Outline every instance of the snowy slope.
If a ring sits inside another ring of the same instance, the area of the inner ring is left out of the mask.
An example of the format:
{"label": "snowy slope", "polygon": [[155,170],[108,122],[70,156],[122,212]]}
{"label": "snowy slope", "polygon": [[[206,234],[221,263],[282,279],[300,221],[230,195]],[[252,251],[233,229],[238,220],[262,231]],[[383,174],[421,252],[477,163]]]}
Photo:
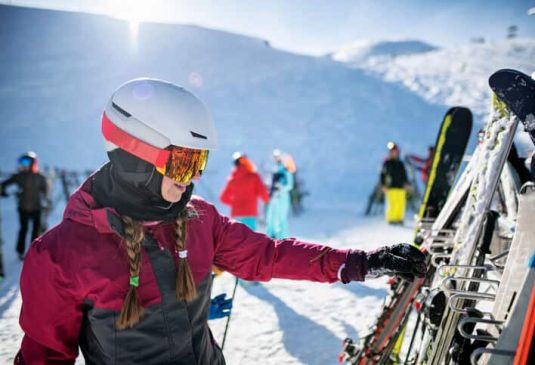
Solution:
{"label": "snowy slope", "polygon": [[502,68],[513,68],[530,74],[535,71],[535,39],[530,38],[525,39],[515,39],[483,44],[468,44],[449,49],[441,49],[419,54],[404,55],[393,58],[374,58],[362,60],[358,57],[342,57],[344,50],[334,54],[333,58],[355,67],[380,75],[385,81],[400,83],[430,102],[435,104],[446,105],[465,105],[481,116],[488,112],[491,91],[488,85],[488,77],[495,71]]}
{"label": "snowy slope", "polygon": [[45,164],[74,168],[93,169],[105,160],[99,129],[100,113],[113,89],[128,79],[145,75],[167,79],[188,86],[205,101],[215,116],[220,134],[220,148],[212,154],[207,173],[211,177],[203,187],[206,194],[217,195],[231,167],[230,156],[235,150],[244,150],[259,165],[269,164],[270,152],[277,147],[292,153],[314,201],[326,201],[331,191],[353,206],[366,195],[376,179],[378,166],[383,160],[386,142],[394,138],[408,152],[423,151],[429,140],[433,139],[445,107],[431,105],[401,86],[391,84],[327,59],[296,55],[271,48],[262,40],[192,26],[140,24],[138,42],[133,44],[127,22],[100,16],[0,6],[0,44],[7,45],[0,54],[0,91],[0,132],[5,140],[0,146],[0,167],[10,170],[19,151],[35,148]]}
{"label": "snowy slope", "polygon": [[382,60],[389,60],[397,57],[425,53],[438,49],[429,44],[416,40],[388,41],[373,41],[368,40],[364,41],[358,41],[342,47],[330,56],[335,60],[353,64],[360,64],[372,62],[378,62]]}

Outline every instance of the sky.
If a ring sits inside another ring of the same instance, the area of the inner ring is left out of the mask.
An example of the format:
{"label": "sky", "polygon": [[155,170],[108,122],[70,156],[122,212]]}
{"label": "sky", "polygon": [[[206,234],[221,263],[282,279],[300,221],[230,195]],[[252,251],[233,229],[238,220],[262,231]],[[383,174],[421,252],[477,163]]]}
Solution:
{"label": "sky", "polygon": [[484,38],[488,40],[498,40],[506,37],[508,25],[518,25],[518,35],[524,37],[535,37],[535,15],[528,15],[528,9],[535,7],[535,1],[531,0],[381,0],[270,0],[251,1],[247,0],[153,0],[149,1],[133,0],[0,0],[0,4],[6,4],[89,12],[106,14],[134,21],[152,21],[191,24],[253,36],[267,40],[274,47],[298,53],[313,55],[324,55],[356,41],[373,40],[419,39],[440,47],[447,47],[466,43],[475,38]]}

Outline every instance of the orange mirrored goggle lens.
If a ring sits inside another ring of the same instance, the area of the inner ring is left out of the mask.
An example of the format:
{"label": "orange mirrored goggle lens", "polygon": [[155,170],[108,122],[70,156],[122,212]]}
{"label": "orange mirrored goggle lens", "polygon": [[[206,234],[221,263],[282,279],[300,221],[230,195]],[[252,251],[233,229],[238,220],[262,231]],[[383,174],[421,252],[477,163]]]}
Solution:
{"label": "orange mirrored goggle lens", "polygon": [[197,173],[201,173],[205,168],[207,163],[209,152],[208,150],[201,150],[178,147],[174,147],[170,150],[170,154],[165,167],[164,171],[158,170],[166,176],[180,183],[188,183]]}

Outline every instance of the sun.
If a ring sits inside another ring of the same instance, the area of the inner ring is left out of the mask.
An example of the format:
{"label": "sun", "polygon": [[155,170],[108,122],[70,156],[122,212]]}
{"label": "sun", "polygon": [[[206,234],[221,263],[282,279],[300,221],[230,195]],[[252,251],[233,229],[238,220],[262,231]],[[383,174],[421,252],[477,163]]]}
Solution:
{"label": "sun", "polygon": [[109,14],[116,18],[126,21],[128,24],[130,36],[133,48],[137,50],[137,42],[140,24],[153,16],[157,10],[155,5],[159,2],[138,0],[116,0],[109,2]]}

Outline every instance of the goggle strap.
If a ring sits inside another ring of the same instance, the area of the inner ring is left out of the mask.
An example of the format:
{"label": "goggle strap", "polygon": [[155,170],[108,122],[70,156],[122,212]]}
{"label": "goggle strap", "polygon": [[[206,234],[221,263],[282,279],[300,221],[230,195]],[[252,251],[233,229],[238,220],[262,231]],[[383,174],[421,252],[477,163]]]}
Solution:
{"label": "goggle strap", "polygon": [[108,141],[116,145],[122,149],[156,166],[158,172],[161,169],[165,170],[165,167],[170,154],[168,150],[158,148],[151,145],[140,140],[119,128],[111,122],[105,113],[103,113],[102,120],[102,134]]}

